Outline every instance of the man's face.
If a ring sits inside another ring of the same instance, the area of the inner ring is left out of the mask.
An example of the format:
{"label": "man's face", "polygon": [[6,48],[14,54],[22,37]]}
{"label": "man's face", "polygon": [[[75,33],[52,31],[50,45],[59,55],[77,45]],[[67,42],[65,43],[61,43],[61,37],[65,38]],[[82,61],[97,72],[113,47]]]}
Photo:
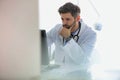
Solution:
{"label": "man's face", "polygon": [[70,14],[72,13],[62,13],[60,14],[63,25],[63,27],[65,27],[69,29],[71,27],[75,26],[76,21],[75,18]]}

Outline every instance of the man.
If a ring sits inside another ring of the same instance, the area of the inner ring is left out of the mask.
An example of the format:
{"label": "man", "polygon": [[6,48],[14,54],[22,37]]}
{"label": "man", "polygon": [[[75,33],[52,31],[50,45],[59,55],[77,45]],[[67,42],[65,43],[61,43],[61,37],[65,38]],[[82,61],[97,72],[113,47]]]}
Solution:
{"label": "man", "polygon": [[96,33],[88,26],[83,22],[80,16],[80,12],[81,12],[80,8],[76,5],[73,4],[69,2],[67,3],[66,3],[58,9],[58,11],[61,17],[62,23],[63,24],[58,24],[52,29],[47,33],[48,45],[49,46],[51,46],[54,42],[55,46],[55,50],[54,59],[56,64],[65,65],[80,65],[82,69],[83,68],[85,69],[89,67],[89,58],[94,48],[94,47],[96,40]]}

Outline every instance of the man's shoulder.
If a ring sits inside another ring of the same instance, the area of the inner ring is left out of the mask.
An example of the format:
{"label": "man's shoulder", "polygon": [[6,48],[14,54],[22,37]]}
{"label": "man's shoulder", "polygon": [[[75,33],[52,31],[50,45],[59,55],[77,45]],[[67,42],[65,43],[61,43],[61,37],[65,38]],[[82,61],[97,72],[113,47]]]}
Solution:
{"label": "man's shoulder", "polygon": [[54,27],[49,30],[47,34],[52,34],[50,33],[55,34],[59,33],[60,28],[61,30],[62,24],[56,24]]}
{"label": "man's shoulder", "polygon": [[62,24],[57,24],[51,29],[54,30],[57,32],[62,28]]}
{"label": "man's shoulder", "polygon": [[84,31],[96,33],[91,26],[87,25],[86,23],[82,22],[82,30]]}
{"label": "man's shoulder", "polygon": [[57,24],[56,23],[55,28],[57,27],[58,28],[62,27],[62,24]]}
{"label": "man's shoulder", "polygon": [[82,32],[87,35],[96,35],[97,34],[95,30],[91,27],[84,23],[83,24]]}
{"label": "man's shoulder", "polygon": [[88,27],[87,31],[89,35],[97,35],[97,34],[93,28],[92,27]]}

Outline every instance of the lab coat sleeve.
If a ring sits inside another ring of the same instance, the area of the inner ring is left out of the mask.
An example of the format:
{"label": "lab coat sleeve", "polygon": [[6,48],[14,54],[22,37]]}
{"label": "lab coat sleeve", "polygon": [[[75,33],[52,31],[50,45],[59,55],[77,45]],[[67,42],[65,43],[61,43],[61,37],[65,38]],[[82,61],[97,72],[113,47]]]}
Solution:
{"label": "lab coat sleeve", "polygon": [[52,31],[47,32],[47,39],[48,47],[50,47],[54,41],[55,37],[54,39],[53,33],[54,35],[54,30],[50,30]]}
{"label": "lab coat sleeve", "polygon": [[57,38],[59,34],[59,31],[61,27],[61,24],[57,24],[56,26],[51,29],[51,30],[47,32],[47,42],[49,54],[50,59],[52,59],[54,54],[54,50],[53,47],[54,49],[53,43],[54,45],[55,41]]}
{"label": "lab coat sleeve", "polygon": [[83,56],[84,53],[81,47],[72,39],[64,46],[64,50],[65,49],[68,51],[64,54],[68,55],[71,60],[76,64],[81,64],[81,61],[83,60],[81,60]]}
{"label": "lab coat sleeve", "polygon": [[70,56],[68,57],[73,60],[71,61],[74,61],[75,64],[87,64],[88,62],[88,60],[92,51],[93,50],[96,39],[96,34],[92,34],[88,36],[87,36],[83,43],[80,45],[77,43],[76,42],[76,41],[72,39],[64,46],[66,50],[67,48],[69,52],[65,53]]}
{"label": "lab coat sleeve", "polygon": [[92,32],[91,34],[90,32],[88,36],[87,34],[84,40],[80,45],[80,46],[84,52],[85,54],[84,55],[88,57],[89,57],[94,49],[96,41],[96,38],[97,36],[95,32]]}
{"label": "lab coat sleeve", "polygon": [[61,27],[61,24],[57,24],[56,26],[49,31],[47,33],[47,37],[48,47],[50,47],[55,41],[59,34],[59,31]]}

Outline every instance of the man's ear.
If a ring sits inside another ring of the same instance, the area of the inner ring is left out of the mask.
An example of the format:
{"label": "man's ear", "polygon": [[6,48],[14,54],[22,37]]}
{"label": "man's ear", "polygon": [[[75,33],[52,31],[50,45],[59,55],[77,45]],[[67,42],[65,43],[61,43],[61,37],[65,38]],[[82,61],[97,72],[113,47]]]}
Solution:
{"label": "man's ear", "polygon": [[76,20],[79,21],[80,20],[80,16],[77,16]]}

